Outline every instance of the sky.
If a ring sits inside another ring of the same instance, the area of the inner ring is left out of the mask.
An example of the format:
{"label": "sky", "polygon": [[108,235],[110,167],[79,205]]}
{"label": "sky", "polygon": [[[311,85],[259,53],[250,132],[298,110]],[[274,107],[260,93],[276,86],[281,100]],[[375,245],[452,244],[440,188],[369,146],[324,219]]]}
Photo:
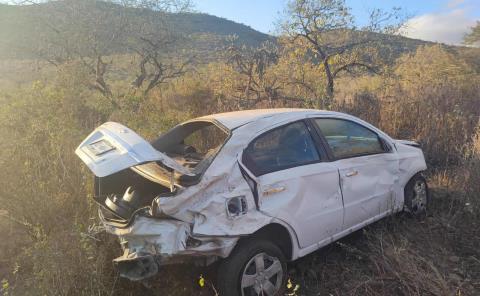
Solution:
{"label": "sky", "polygon": [[[460,44],[465,33],[469,32],[470,28],[475,24],[476,20],[480,20],[480,0],[345,0],[360,26],[368,21],[368,12],[374,8],[389,10],[395,7],[401,7],[403,12],[408,18],[403,34],[407,37],[450,44]],[[197,11],[203,12],[232,20],[236,22],[245,24],[259,31],[266,33],[275,33],[276,24],[285,8],[288,0],[193,0]]]}

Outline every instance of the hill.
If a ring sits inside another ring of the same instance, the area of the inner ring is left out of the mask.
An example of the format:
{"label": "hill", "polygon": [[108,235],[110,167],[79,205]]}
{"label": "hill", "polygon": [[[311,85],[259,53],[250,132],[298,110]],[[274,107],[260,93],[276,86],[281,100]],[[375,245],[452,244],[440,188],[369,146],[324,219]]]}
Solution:
{"label": "hill", "polygon": [[[115,35],[119,27],[119,17],[123,17],[122,22],[135,23],[144,23],[149,26],[151,31],[160,31],[166,27],[177,36],[181,36],[173,48],[165,49],[165,52],[173,52],[176,56],[181,52],[189,52],[201,59],[215,59],[214,51],[225,43],[225,39],[229,36],[236,35],[238,43],[256,47],[266,41],[275,41],[276,37],[257,31],[246,25],[208,14],[191,12],[187,13],[166,13],[147,9],[135,8],[126,9],[120,5],[99,1],[84,1],[90,5],[86,11],[93,23],[89,30],[99,30],[105,37],[95,41],[102,45],[103,40]],[[0,4],[0,59],[28,59],[38,57],[41,50],[56,51],[55,45],[49,44],[47,48],[41,43],[47,38],[48,34],[55,34],[52,29],[45,21],[46,20],[55,26],[62,24],[61,30],[65,30],[64,34],[69,36],[74,35],[80,26],[73,16],[82,15],[81,6],[79,11],[74,12],[62,6],[62,1],[54,1],[41,4],[20,6]],[[391,64],[403,53],[413,52],[420,46],[434,43],[404,37],[371,33],[373,39],[382,40],[378,45],[380,55],[385,63]],[[133,49],[126,45],[134,32],[123,32],[122,39],[115,43],[105,43],[103,49],[107,48],[104,54],[118,54],[131,53]],[[479,49],[449,46],[450,50],[457,50],[476,66],[480,67],[480,62],[475,58]],[[89,42],[73,38],[70,42],[79,44],[78,51],[85,50],[84,45]],[[77,0],[70,3],[83,3]]]}
{"label": "hill", "polygon": [[[248,26],[219,17],[202,13],[166,13],[146,9],[130,8],[126,17],[129,23],[141,22],[147,20],[155,20],[154,26],[161,30],[161,26],[168,26],[175,34],[180,34],[188,40],[184,47],[193,48],[200,50],[208,50],[214,48],[220,40],[224,40],[227,36],[236,35],[239,43],[251,46],[257,46],[268,40],[275,40],[272,36],[257,31]],[[43,35],[51,29],[41,20],[56,18],[62,21],[68,20],[69,12],[64,9],[56,2],[40,4],[20,6],[0,4],[0,58],[13,58],[18,59],[35,57],[35,51]],[[125,12],[121,6],[114,4],[97,1],[95,5],[95,15],[104,17],[99,25],[99,29],[115,32],[115,25],[118,20],[118,16]],[[115,47],[111,49],[111,54],[124,53],[129,50],[122,46],[124,40],[120,40]],[[128,39],[129,35],[125,34],[123,38]],[[75,25],[74,19],[71,26]]]}

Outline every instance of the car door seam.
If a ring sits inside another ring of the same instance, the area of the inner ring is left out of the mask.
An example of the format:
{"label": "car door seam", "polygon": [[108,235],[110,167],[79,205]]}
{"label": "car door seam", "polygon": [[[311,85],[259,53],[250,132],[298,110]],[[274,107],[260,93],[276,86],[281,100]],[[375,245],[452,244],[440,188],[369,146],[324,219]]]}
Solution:
{"label": "car door seam", "polygon": [[344,224],[345,220],[345,206],[343,192],[343,181],[340,172],[340,171],[337,167],[337,171],[339,179],[339,183],[340,193],[342,201],[342,224],[341,228],[343,229]]}

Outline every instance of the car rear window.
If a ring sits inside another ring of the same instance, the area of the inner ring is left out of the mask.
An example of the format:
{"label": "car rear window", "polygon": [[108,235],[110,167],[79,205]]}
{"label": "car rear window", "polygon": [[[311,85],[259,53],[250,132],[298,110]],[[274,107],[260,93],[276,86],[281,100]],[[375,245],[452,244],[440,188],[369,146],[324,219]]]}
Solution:
{"label": "car rear window", "polygon": [[152,146],[159,151],[165,153],[179,163],[187,168],[192,169],[195,174],[200,174],[205,170],[226,141],[229,136],[229,132],[212,122],[206,121],[192,121],[178,125],[161,136],[152,142]]}

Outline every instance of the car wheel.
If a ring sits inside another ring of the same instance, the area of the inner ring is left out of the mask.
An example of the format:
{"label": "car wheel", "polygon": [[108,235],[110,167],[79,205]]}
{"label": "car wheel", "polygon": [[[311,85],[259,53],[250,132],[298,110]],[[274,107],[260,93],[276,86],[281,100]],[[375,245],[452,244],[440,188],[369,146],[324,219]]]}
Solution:
{"label": "car wheel", "polygon": [[285,288],[286,278],[286,260],[281,250],[274,244],[265,240],[256,240],[252,239],[238,245],[234,250],[231,255],[220,263],[218,274],[218,282],[219,294],[223,296],[240,296],[263,295],[267,296],[282,295]]}
{"label": "car wheel", "polygon": [[406,210],[415,216],[420,216],[426,214],[427,209],[429,202],[429,196],[428,187],[425,178],[418,174],[409,181],[405,187],[405,204]]}

